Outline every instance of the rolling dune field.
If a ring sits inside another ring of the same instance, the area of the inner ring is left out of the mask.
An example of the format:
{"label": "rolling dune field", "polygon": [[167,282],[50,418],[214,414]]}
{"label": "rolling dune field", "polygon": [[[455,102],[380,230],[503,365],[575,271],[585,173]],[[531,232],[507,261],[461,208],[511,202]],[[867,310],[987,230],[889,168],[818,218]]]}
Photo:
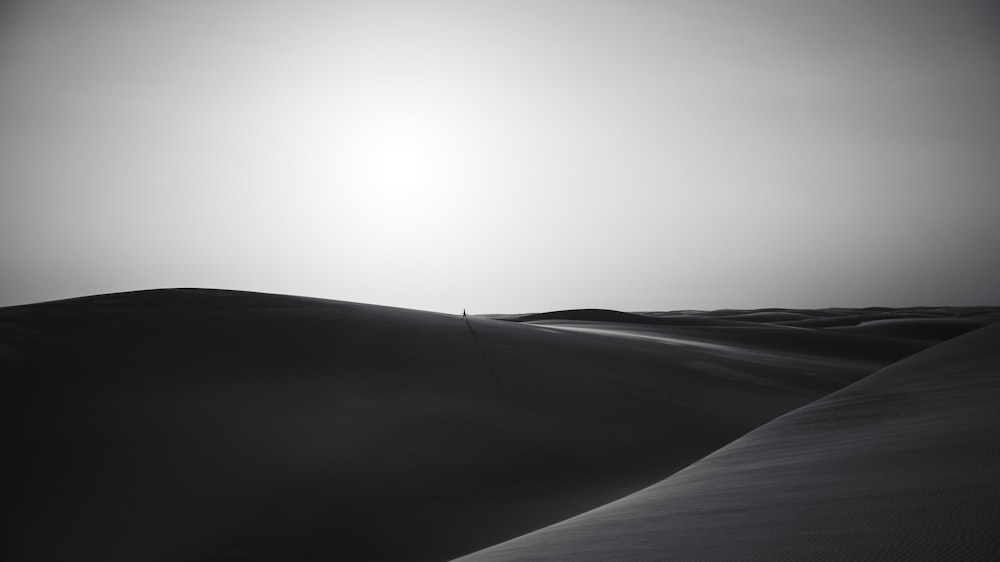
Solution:
{"label": "rolling dune field", "polygon": [[684,311],[629,313],[593,309],[517,315],[452,315],[312,298],[206,289],[166,289],[95,296],[0,309],[0,371],[4,385],[2,430],[6,451],[4,560],[201,561],[230,560],[588,560],[745,560],[951,556],[987,559],[1000,553],[996,533],[1000,426],[997,410],[1000,307],[955,308]]}

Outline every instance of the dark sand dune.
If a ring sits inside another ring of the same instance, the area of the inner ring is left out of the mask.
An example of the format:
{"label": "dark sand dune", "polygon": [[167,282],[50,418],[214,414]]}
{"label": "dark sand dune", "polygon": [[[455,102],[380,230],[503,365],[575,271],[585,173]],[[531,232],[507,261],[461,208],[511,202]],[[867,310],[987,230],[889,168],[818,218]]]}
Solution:
{"label": "dark sand dune", "polygon": [[594,309],[577,309],[551,312],[504,316],[502,319],[519,322],[531,322],[543,320],[557,320],[624,323],[631,324],[648,324],[668,326],[703,326],[740,325],[739,321],[735,321],[724,318],[716,318],[701,316],[694,314],[660,315],[621,312],[612,310]]}
{"label": "dark sand dune", "polygon": [[854,326],[835,327],[834,329],[859,334],[876,335],[930,342],[935,342],[954,337],[975,329],[994,323],[996,319],[985,316],[984,317],[964,318],[889,318],[864,321]]}
{"label": "dark sand dune", "polygon": [[991,326],[949,341],[884,369],[851,386],[775,420],[650,488],[569,520],[469,556],[461,560],[994,560],[1000,559],[1000,328]]}
{"label": "dark sand dune", "polygon": [[[518,322],[472,317],[475,335],[460,316],[307,298],[214,290],[180,289],[107,295],[0,309],[0,368],[3,384],[3,437],[6,455],[3,560],[445,560],[512,538],[601,505],[659,481],[775,417],[820,398],[934,342],[869,334],[744,322],[665,325],[630,321],[634,315],[603,315],[617,322],[557,319]],[[980,319],[996,312],[985,308],[965,316]]]}
{"label": "dark sand dune", "polygon": [[[752,371],[754,380],[761,383],[794,388],[805,384],[807,392],[818,385],[830,391],[855,381],[881,367],[922,350],[933,343],[926,340],[914,340],[884,337],[879,334],[856,334],[832,330],[792,329],[780,326],[653,326],[642,324],[556,320],[539,320],[531,324],[580,333],[602,334],[608,337],[649,340],[664,345],[686,349],[703,361],[687,363],[691,367],[722,376],[731,367],[739,370],[747,363],[757,364],[758,368]],[[962,334],[975,327],[955,331]],[[830,381],[824,387],[822,380]]]}

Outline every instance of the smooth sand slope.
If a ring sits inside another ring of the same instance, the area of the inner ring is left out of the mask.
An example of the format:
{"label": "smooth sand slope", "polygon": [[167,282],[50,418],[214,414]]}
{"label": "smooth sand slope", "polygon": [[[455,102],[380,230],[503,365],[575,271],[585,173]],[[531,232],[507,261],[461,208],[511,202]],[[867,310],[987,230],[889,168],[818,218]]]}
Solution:
{"label": "smooth sand slope", "polygon": [[[779,415],[816,400],[951,335],[995,321],[996,309],[772,311],[725,311],[628,315],[570,311],[541,318],[471,319],[472,332],[461,316],[306,298],[215,290],[176,289],[107,295],[0,309],[0,364],[5,452],[3,560],[30,560],[446,560],[521,535],[614,500],[659,481]],[[873,333],[860,329],[871,314],[885,320],[928,319],[951,328],[878,327]],[[815,328],[782,324],[832,319],[841,321]]]}
{"label": "smooth sand slope", "polygon": [[471,560],[1000,560],[1000,324],[964,335],[897,363],[823,399],[786,414],[654,486],[577,517],[464,558]]}

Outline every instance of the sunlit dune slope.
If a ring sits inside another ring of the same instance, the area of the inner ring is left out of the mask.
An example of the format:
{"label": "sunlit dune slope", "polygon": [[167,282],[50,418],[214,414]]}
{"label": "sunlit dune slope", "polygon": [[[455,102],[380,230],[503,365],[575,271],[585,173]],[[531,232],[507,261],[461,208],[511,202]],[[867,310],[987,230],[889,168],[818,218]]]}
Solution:
{"label": "sunlit dune slope", "polygon": [[1000,558],[1000,415],[1000,329],[1000,325],[980,329],[903,360],[825,398],[784,415],[654,486],[582,515],[475,554],[461,560],[995,560]]}
{"label": "sunlit dune slope", "polygon": [[7,454],[3,514],[8,524],[2,548],[5,560],[442,560],[480,549],[602,505],[664,478],[779,415],[810,402],[932,343],[874,335],[741,322],[736,326],[671,326],[605,322],[599,331],[581,320],[552,325],[442,314],[317,299],[216,290],[176,289],[107,295],[0,309],[0,366],[3,388],[3,437]]}

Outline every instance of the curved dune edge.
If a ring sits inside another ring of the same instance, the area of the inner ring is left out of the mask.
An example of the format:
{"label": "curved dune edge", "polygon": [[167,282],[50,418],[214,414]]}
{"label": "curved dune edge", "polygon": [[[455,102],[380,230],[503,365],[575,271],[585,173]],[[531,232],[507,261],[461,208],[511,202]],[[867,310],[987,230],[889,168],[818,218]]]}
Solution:
{"label": "curved dune edge", "polygon": [[659,483],[634,494],[568,520],[458,559],[464,561],[491,560],[733,560],[918,559],[992,560],[1000,557],[1000,537],[995,526],[1000,519],[1000,421],[996,408],[1000,401],[1000,324],[966,334],[909,357],[824,398],[779,417]]}

